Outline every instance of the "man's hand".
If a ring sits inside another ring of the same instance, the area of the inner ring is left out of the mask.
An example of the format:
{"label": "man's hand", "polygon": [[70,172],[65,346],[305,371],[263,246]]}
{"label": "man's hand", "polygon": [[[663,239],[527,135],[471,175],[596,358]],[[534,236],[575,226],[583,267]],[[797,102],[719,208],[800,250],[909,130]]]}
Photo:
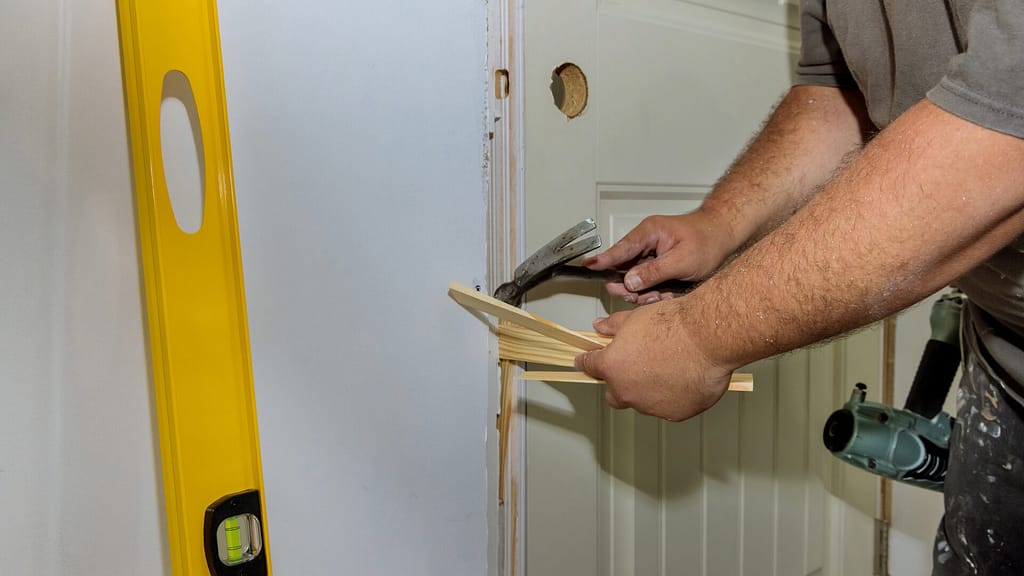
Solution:
{"label": "man's hand", "polygon": [[605,399],[614,408],[633,408],[639,412],[674,421],[684,420],[705,411],[718,401],[728,388],[732,370],[715,365],[685,330],[685,324],[679,321],[682,300],[663,302],[628,312],[621,312],[595,322],[594,327],[599,333],[615,337],[605,349],[581,354],[576,359],[576,368],[607,382]]}
{"label": "man's hand", "polygon": [[646,218],[623,238],[605,252],[583,263],[592,269],[599,270],[629,268],[623,282],[607,284],[608,292],[631,303],[647,304],[672,297],[672,294],[645,290],[650,287],[670,279],[703,280],[716,270],[726,258],[738,247],[738,243],[727,225],[705,212],[699,210],[690,214],[674,216],[653,216]]}

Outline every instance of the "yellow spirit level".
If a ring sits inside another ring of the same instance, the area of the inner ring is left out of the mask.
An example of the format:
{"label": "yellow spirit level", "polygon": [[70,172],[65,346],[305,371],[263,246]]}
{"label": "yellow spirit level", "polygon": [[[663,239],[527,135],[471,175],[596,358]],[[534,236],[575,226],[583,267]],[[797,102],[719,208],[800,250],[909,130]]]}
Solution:
{"label": "yellow spirit level", "polygon": [[[149,341],[159,432],[171,566],[174,576],[270,575],[261,466],[224,91],[216,4],[211,0],[118,0],[118,21],[147,310]],[[192,94],[199,126],[204,195],[202,225],[193,233],[184,232],[176,222],[165,180],[160,132],[161,106],[168,75],[183,75]]]}

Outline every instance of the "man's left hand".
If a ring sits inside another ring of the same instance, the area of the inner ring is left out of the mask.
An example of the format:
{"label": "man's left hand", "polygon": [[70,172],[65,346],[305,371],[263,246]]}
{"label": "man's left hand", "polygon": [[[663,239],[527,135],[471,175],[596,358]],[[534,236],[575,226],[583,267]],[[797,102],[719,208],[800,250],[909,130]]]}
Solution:
{"label": "man's left hand", "polygon": [[595,322],[594,329],[602,334],[614,337],[606,348],[577,355],[576,368],[606,382],[606,401],[614,408],[632,408],[640,412],[673,421],[685,420],[706,410],[718,401],[727,389],[732,371],[714,364],[687,332],[685,318],[680,318],[682,298],[649,305],[629,312],[621,312]]}

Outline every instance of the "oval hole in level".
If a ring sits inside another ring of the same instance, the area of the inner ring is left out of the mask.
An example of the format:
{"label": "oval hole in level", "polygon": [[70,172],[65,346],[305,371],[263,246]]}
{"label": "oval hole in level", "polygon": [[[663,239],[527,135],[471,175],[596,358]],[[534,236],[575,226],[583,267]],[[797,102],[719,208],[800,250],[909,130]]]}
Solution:
{"label": "oval hole in level", "polygon": [[181,71],[173,70],[165,74],[160,111],[160,132],[164,177],[175,220],[180,229],[187,233],[195,233],[201,228],[203,220],[205,167],[202,137],[194,96],[188,78]]}

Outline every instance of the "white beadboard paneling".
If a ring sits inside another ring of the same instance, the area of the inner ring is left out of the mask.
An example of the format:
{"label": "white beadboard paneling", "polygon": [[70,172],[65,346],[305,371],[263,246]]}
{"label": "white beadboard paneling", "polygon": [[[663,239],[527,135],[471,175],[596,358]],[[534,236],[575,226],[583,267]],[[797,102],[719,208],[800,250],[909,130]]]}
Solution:
{"label": "white beadboard paneling", "polygon": [[812,347],[808,352],[809,357],[808,378],[808,427],[806,433],[809,440],[808,455],[808,469],[807,520],[808,530],[804,574],[813,574],[819,570],[824,570],[826,559],[826,531],[828,527],[826,519],[821,512],[827,510],[826,487],[830,485],[833,459],[820,440],[824,424],[834,408],[832,384],[835,374],[835,345]]}
{"label": "white beadboard paneling", "polygon": [[807,351],[801,350],[784,355],[779,358],[779,376],[776,439],[776,574],[803,574],[808,533],[806,519],[806,492],[808,488],[807,466],[806,457],[810,441],[818,437],[809,438],[807,433],[808,407],[808,370]]}
{"label": "white beadboard paneling", "polygon": [[744,475],[742,541],[739,552],[742,556],[744,575],[754,576],[776,562],[776,494],[775,461],[777,446],[777,398],[780,390],[778,362],[773,359],[759,362],[752,367],[755,385],[754,392],[742,395],[740,403],[741,451],[741,470]]}
{"label": "white beadboard paneling", "polygon": [[646,416],[639,416],[635,422],[635,440],[633,448],[635,476],[634,517],[635,532],[634,541],[635,557],[634,566],[635,574],[659,574],[662,551],[662,496],[663,488],[661,482],[662,451],[661,446],[663,424],[661,420]]}
{"label": "white beadboard paneling", "polygon": [[740,401],[738,393],[726,393],[719,402],[702,416],[703,436],[704,509],[706,574],[741,574],[741,555],[736,552],[737,537],[742,531],[743,513],[741,496],[743,479],[739,466],[740,438],[739,432],[740,426],[738,405]]}
{"label": "white beadboard paneling", "polygon": [[687,571],[695,575],[704,574],[705,564],[703,550],[708,538],[704,528],[706,511],[704,505],[702,458],[703,445],[703,430],[700,419],[696,418],[682,423],[668,423],[664,425],[663,446],[663,491],[664,497],[662,506],[664,547],[661,575],[666,576],[679,573],[679,567],[687,566]]}

